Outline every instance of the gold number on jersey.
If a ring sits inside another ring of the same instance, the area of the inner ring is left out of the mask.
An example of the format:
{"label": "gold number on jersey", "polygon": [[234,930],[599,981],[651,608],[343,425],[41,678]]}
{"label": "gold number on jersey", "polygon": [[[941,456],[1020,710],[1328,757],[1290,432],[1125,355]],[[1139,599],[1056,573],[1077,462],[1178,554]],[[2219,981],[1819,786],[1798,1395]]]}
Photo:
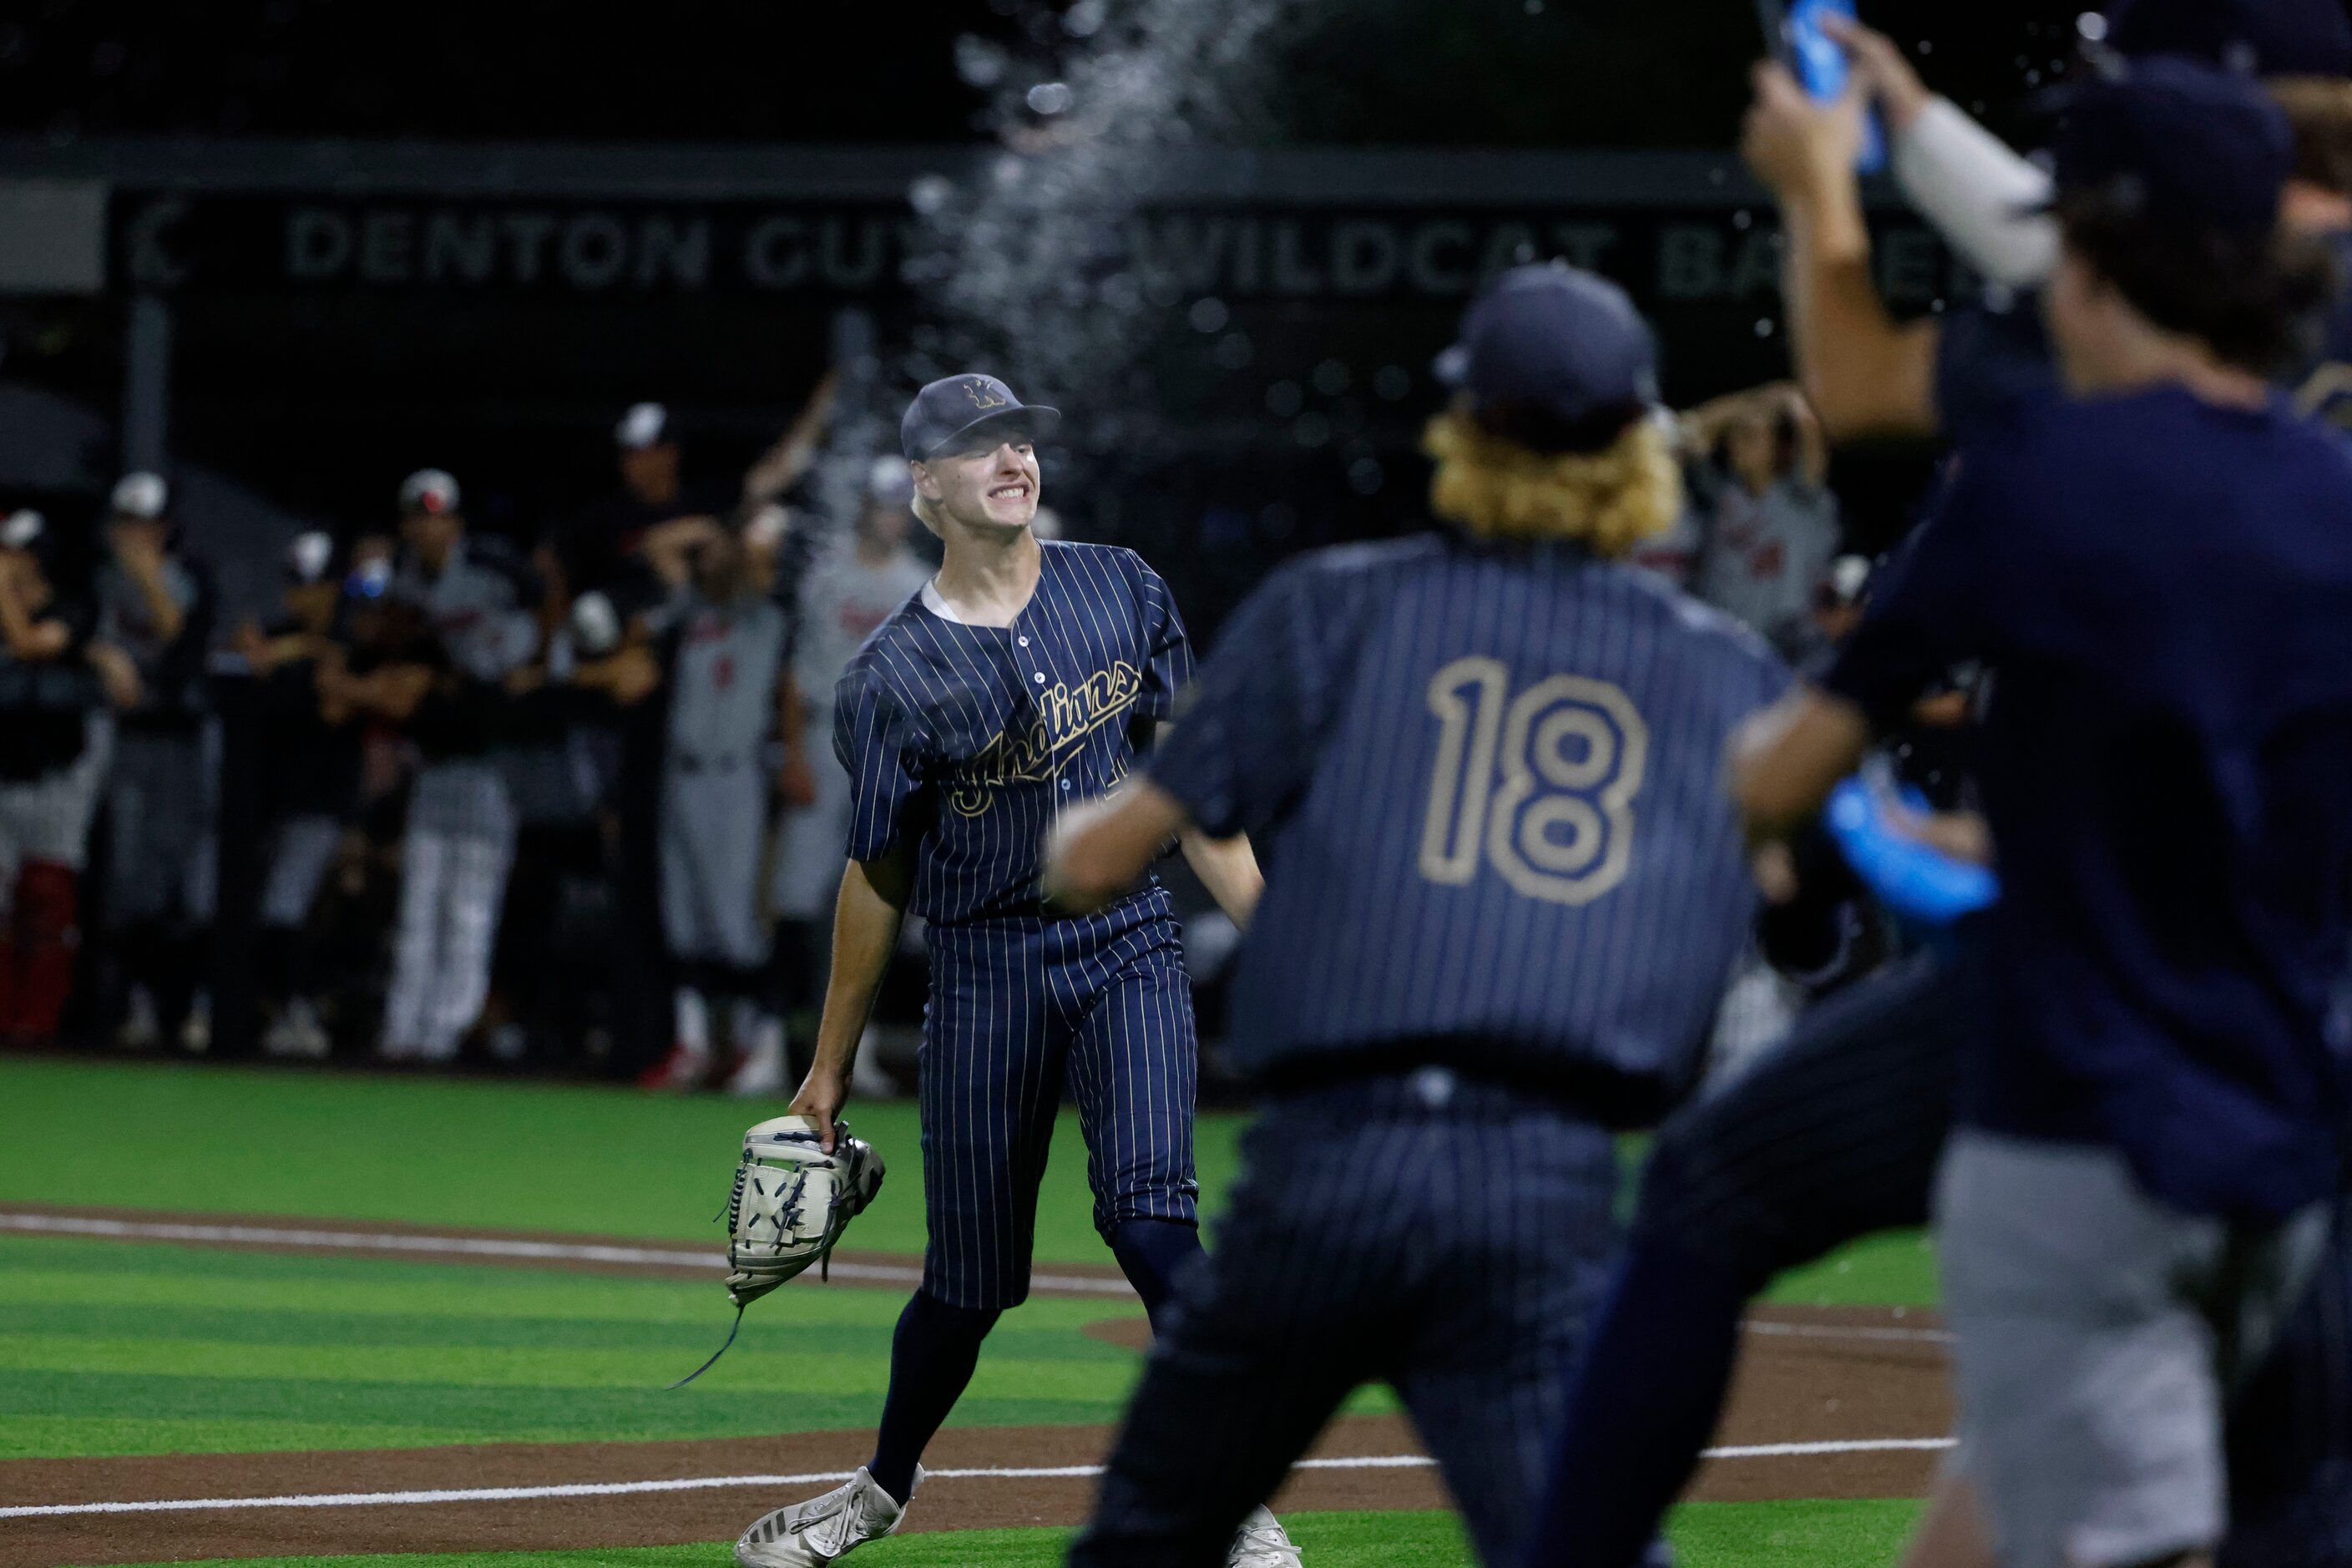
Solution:
{"label": "gold number on jersey", "polygon": [[1473,657],[1451,662],[1433,676],[1427,689],[1427,706],[1441,726],[1418,868],[1432,881],[1460,886],[1475,879],[1481,856],[1521,895],[1571,906],[1591,902],[1622,883],[1632,863],[1634,799],[1644,779],[1649,738],[1646,724],[1623,690],[1607,682],[1570,675],[1550,676],[1507,700],[1509,672],[1498,660]]}

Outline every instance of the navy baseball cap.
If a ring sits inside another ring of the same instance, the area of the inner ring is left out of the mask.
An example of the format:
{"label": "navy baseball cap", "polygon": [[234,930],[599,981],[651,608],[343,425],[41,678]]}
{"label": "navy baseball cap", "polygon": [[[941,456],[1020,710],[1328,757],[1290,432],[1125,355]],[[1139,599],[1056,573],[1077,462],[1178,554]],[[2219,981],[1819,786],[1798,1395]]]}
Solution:
{"label": "navy baseball cap", "polygon": [[1044,438],[1059,427],[1060,412],[1050,406],[1024,405],[1003,381],[984,374],[968,373],[934,381],[921,388],[901,421],[902,450],[908,460],[919,461],[969,448],[973,439],[985,434],[992,441]]}
{"label": "navy baseball cap", "polygon": [[2352,75],[2352,21],[2340,0],[2114,0],[2105,11],[2105,46],[2118,54],[2136,58],[2164,55],[2189,57],[2221,69],[2258,78]]}
{"label": "navy baseball cap", "polygon": [[1657,402],[1656,353],[1654,333],[1622,288],[1593,273],[1555,261],[1518,266],[1499,275],[1465,311],[1456,343],[1439,356],[1434,368],[1439,380],[1466,395],[1475,416],[1496,432],[1540,451],[1598,451]]}
{"label": "navy baseball cap", "polygon": [[2138,60],[2117,77],[2093,77],[2065,89],[2057,104],[2064,115],[2052,146],[2054,195],[2100,196],[2116,207],[2183,228],[2245,232],[2265,232],[2276,225],[2284,184],[2294,170],[2294,141],[2284,113],[2251,82],[2179,57]]}

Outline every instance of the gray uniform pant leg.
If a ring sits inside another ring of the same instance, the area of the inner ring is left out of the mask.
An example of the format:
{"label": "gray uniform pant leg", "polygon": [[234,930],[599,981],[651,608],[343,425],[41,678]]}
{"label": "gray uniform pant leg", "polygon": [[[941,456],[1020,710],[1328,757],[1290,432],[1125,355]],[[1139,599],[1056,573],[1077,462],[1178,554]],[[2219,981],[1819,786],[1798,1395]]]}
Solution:
{"label": "gray uniform pant leg", "polygon": [[304,813],[278,822],[272,834],[261,900],[263,925],[281,931],[305,925],[334,859],[341,837],[341,825],[333,816]]}
{"label": "gray uniform pant leg", "polygon": [[383,1040],[388,1047],[437,1060],[450,1058],[487,1000],[496,933],[515,843],[515,817],[498,771],[484,763],[433,763],[419,773],[403,850],[403,881],[393,981],[386,1005]]}
{"label": "gray uniform pant leg", "polygon": [[[787,810],[780,822],[771,901],[779,919],[824,922],[829,921],[845,866],[852,803],[852,783],[827,742],[811,748],[810,763],[816,799],[808,806]],[[831,734],[831,710],[811,716],[810,732],[820,737]]]}
{"label": "gray uniform pant leg", "polygon": [[1960,1407],[1958,1466],[1977,1485],[2004,1568],[2121,1568],[2219,1545],[2227,1524],[2221,1413],[2231,1371],[2261,1360],[2285,1310],[2298,1300],[2326,1236],[2325,1205],[2263,1236],[2237,1234],[2221,1219],[2177,1212],[2140,1190],[2121,1155],[2105,1147],[2021,1139],[1966,1128],[1953,1134],[1938,1179],[1936,1207],[1945,1310],[1955,1332],[1954,1373]]}
{"label": "gray uniform pant leg", "polygon": [[106,794],[110,824],[105,914],[109,925],[117,929],[169,920],[208,921],[212,911],[212,804],[211,752],[202,733],[131,730],[118,731]]}
{"label": "gray uniform pant leg", "polygon": [[764,964],[769,946],[759,912],[760,851],[767,795],[766,775],[757,767],[745,764],[693,772],[673,769],[665,781],[660,837],[662,918],[670,951],[680,959],[716,962],[744,970]]}

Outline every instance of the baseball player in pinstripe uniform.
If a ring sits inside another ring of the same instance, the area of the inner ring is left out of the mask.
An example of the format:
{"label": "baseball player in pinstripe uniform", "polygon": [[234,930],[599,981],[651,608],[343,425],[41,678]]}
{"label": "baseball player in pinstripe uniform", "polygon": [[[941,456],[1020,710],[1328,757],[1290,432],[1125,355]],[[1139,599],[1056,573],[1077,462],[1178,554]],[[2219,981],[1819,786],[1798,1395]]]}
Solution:
{"label": "baseball player in pinstripe uniform", "polygon": [[465,527],[457,481],[445,471],[426,468],[410,476],[400,489],[404,552],[389,592],[394,604],[418,622],[410,651],[367,674],[334,679],[329,696],[355,709],[404,724],[421,754],[403,843],[403,878],[392,983],[378,1051],[386,1059],[450,1060],[487,999],[492,949],[517,828],[513,808],[492,752],[507,675],[529,660],[537,646],[536,586],[526,567],[497,541],[473,537]]}
{"label": "baseball player in pinstripe uniform", "polygon": [[677,616],[668,664],[668,727],[659,832],[663,921],[671,954],[680,967],[673,1052],[643,1080],[651,1088],[694,1089],[709,1075],[712,1058],[707,997],[724,996],[732,1001],[731,1041],[753,1072],[738,1074],[741,1092],[778,1093],[786,1086],[782,1022],[766,1004],[768,941],[758,910],[761,858],[772,776],[764,763],[768,742],[781,724],[788,636],[786,614],[751,582],[742,542],[733,531],[721,530],[695,548],[692,585]]}
{"label": "baseball player in pinstripe uniform", "polygon": [[[920,1478],[919,1456],[970,1380],[982,1341],[1003,1310],[1026,1299],[1037,1193],[1065,1082],[1076,1092],[1097,1227],[1158,1322],[1178,1271],[1199,1257],[1191,1139],[1197,1064],[1190,992],[1168,896],[1154,882],[1076,918],[1048,910],[1039,896],[1039,854],[1046,826],[1068,808],[1117,784],[1190,674],[1190,647],[1164,583],[1128,550],[1038,541],[1030,530],[1041,488],[1034,441],[1058,423],[1055,410],[1024,405],[996,378],[963,374],[926,385],[901,421],[922,519],[946,544],[940,574],[877,630],[840,679],[835,697],[835,748],[853,782],[847,865],[837,899],[832,972],[814,1061],[792,1109],[830,1129],[845,1097],[850,1062],[905,913],[927,919],[931,972],[919,1084],[929,1237],[922,1280],[894,1335],[890,1384],[874,1457],[846,1486],[755,1521],[735,1548],[745,1568],[814,1568],[896,1528]],[[1186,837],[1186,853],[1229,914],[1245,920],[1258,888],[1247,841]],[[1263,1568],[1297,1560],[1269,1514],[1242,1536],[1235,1513],[1217,1556]]]}
{"label": "baseball player in pinstripe uniform", "polygon": [[1652,334],[1621,290],[1590,273],[1543,264],[1505,273],[1465,317],[1461,344],[1440,363],[1462,395],[1430,428],[1433,511],[1454,528],[1394,544],[1343,548],[1292,563],[1244,604],[1143,783],[1063,829],[1048,864],[1048,888],[1087,902],[1124,884],[1165,834],[1181,827],[1262,837],[1273,869],[1234,981],[1233,1055],[1267,1090],[1229,1217],[1150,1363],[1073,1563],[1093,1568],[1199,1568],[1360,1383],[1392,1383],[1444,1470],[1484,1562],[1511,1565],[1526,1544],[1558,1383],[1616,1247],[1614,1128],[1650,1123],[1696,1079],[1711,1014],[1745,942],[1755,900],[1738,821],[1719,785],[1723,747],[1737,723],[1785,689],[1788,671],[1754,634],[1621,562],[1635,543],[1671,526],[1680,493],[1655,399]]}

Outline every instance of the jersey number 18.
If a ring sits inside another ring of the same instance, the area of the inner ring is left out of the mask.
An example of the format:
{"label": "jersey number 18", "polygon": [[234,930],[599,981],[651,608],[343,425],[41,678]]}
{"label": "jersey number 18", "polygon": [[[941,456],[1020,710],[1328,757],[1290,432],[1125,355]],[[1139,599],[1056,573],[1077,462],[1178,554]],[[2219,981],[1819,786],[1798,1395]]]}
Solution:
{"label": "jersey number 18", "polygon": [[1461,886],[1475,880],[1482,855],[1520,895],[1572,906],[1591,902],[1620,884],[1631,866],[1634,819],[1632,804],[1643,783],[1648,746],[1647,726],[1625,692],[1607,682],[1565,674],[1542,679],[1512,697],[1508,668],[1494,658],[1470,656],[1447,664],[1429,682],[1426,705],[1441,724],[1420,850],[1419,869],[1430,881]]}

